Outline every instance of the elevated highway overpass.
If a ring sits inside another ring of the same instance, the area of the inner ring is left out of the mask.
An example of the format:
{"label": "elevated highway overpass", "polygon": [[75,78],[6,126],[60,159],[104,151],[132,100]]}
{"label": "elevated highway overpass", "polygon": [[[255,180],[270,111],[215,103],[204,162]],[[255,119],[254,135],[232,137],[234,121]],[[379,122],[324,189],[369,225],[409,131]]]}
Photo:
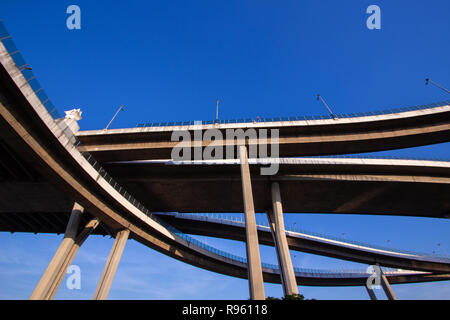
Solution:
{"label": "elevated highway overpass", "polygon": [[[178,144],[178,140],[172,142],[172,133],[180,131],[188,131],[191,136],[191,146],[194,146],[194,131],[204,131],[210,129],[218,129],[222,134],[223,140],[216,140],[217,146],[225,147],[235,142],[226,139],[226,129],[256,129],[279,129],[279,157],[290,157],[345,154],[371,152],[420,146],[450,141],[450,107],[448,101],[422,106],[418,106],[380,112],[351,115],[343,115],[339,118],[334,119],[327,116],[314,118],[310,117],[272,118],[261,121],[234,122],[230,121],[221,121],[217,123],[203,122],[197,125],[193,122],[164,124],[156,123],[132,128],[101,130],[79,131],[77,135],[81,142],[78,150],[91,152],[99,162],[136,160],[171,159],[171,150]],[[247,140],[250,147],[262,142],[251,138]],[[206,147],[211,142],[207,141],[201,141],[202,148]],[[268,144],[273,140],[268,132]]]}
{"label": "elevated highway overpass", "polygon": [[[323,235],[318,235],[308,232],[304,232],[294,231],[286,227],[286,235],[289,249],[314,254],[357,262],[372,265],[379,264],[384,266],[402,269],[427,271],[430,272],[450,272],[450,257],[446,257],[429,254],[380,247],[336,238]],[[241,241],[245,241],[245,221],[240,221],[220,218],[220,214],[215,216],[200,214],[166,213],[162,213],[157,216],[162,220],[166,221],[181,231],[188,234],[199,235]],[[258,237],[260,244],[274,246],[274,239],[268,226],[258,225]]]}
{"label": "elevated highway overpass", "polygon": [[[101,222],[104,226],[104,231],[115,236],[116,240],[95,295],[98,298],[106,298],[109,287],[124,245],[123,239],[132,238],[158,251],[180,260],[205,269],[236,277],[247,278],[252,272],[248,270],[253,263],[240,259],[235,259],[220,252],[197,243],[154,215],[124,187],[111,176],[91,154],[83,154],[76,148],[80,146],[75,138],[67,128],[64,121],[55,121],[46,106],[48,100],[40,97],[43,88],[33,88],[30,83],[35,79],[23,66],[18,64],[16,51],[7,50],[3,43],[8,37],[2,37],[0,48],[0,128],[2,147],[10,151],[3,166],[1,183],[6,183],[2,190],[8,190],[8,183],[12,180],[15,184],[23,182],[31,193],[37,187],[45,185],[43,181],[49,182],[52,186],[47,189],[49,199],[57,200],[55,190],[65,193],[65,198],[54,204],[55,211],[65,207],[65,200],[69,199],[75,202],[70,219],[65,231],[65,238],[33,293],[31,298],[51,299],[55,294],[66,270],[83,241]],[[305,284],[332,285],[360,285],[366,283],[367,273],[352,273],[344,276],[340,275],[322,276],[294,275]],[[393,283],[424,281],[447,280],[449,275],[409,271],[399,271],[392,273],[386,272],[386,277]],[[284,281],[280,271],[261,265],[261,279],[272,282]],[[81,215],[87,216],[88,223],[80,229],[74,221]],[[34,210],[40,211],[39,206],[47,201],[40,199],[34,199],[38,201]],[[31,222],[22,218],[22,222],[31,228]],[[35,223],[45,225],[34,217]]]}
{"label": "elevated highway overpass", "polygon": [[[279,172],[272,176],[261,176],[259,168],[269,163],[263,159],[250,159],[250,166],[255,212],[265,212],[272,206],[270,184],[277,181],[280,185],[284,213],[334,213],[395,215],[446,218],[450,217],[450,162],[438,161],[391,159],[313,158],[300,158],[296,159],[279,159]],[[242,203],[241,180],[238,161],[224,161],[211,165],[209,161],[189,162],[149,161],[104,162],[105,169],[153,211],[164,212],[242,212]]]}

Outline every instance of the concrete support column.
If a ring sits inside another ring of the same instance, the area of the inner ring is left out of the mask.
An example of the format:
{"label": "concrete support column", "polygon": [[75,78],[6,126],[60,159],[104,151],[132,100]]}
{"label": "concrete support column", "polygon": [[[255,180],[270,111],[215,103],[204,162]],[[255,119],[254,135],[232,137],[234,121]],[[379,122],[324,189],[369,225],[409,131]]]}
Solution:
{"label": "concrete support column", "polygon": [[397,300],[397,299],[388,281],[387,277],[386,277],[380,267],[381,275],[381,284],[384,291],[386,295],[389,300]]}
{"label": "concrete support column", "polygon": [[106,300],[119,263],[129,235],[130,231],[126,229],[117,233],[115,241],[110,253],[99,282],[96,289],[93,299],[96,300]]}
{"label": "concrete support column", "polygon": [[57,280],[58,276],[61,272],[64,262],[70,251],[75,241],[81,219],[82,214],[85,210],[77,203],[75,203],[67,226],[65,232],[64,238],[46,269],[40,280],[33,291],[30,297],[31,300],[41,300],[47,297],[51,287]]}
{"label": "concrete support column", "polygon": [[77,236],[75,241],[71,248],[62,265],[57,275],[55,280],[52,284],[48,293],[46,297],[44,297],[45,300],[49,300],[53,299],[57,292],[64,278],[68,268],[72,263],[73,259],[75,258],[76,254],[81,246],[87,238],[96,228],[99,225],[100,221],[98,218],[94,218],[88,222]]}
{"label": "concrete support column", "polygon": [[377,300],[377,298],[374,292],[374,290],[368,287],[367,286],[366,284],[365,287],[371,300]]}
{"label": "concrete support column", "polygon": [[282,206],[279,183],[275,182],[271,184],[272,204],[272,210],[268,210],[267,215],[275,245],[280,271],[281,278],[283,287],[284,295],[298,294],[298,288],[294,270],[290,254],[285,231]]}
{"label": "concrete support column", "polygon": [[245,146],[239,146],[239,151],[241,174],[243,194],[244,207],[246,231],[246,240],[247,262],[249,284],[250,298],[252,300],[264,300],[265,298],[264,286],[258,239],[256,224],[255,214],[252,190],[250,172],[247,154],[247,150]]}

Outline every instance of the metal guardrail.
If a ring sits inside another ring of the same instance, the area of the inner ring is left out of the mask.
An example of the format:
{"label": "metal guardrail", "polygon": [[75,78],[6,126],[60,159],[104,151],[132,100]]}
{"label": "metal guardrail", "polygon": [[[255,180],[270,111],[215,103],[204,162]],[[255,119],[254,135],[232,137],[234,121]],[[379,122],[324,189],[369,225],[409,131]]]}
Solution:
{"label": "metal guardrail", "polygon": [[315,158],[326,159],[356,159],[379,160],[406,160],[427,161],[433,161],[450,162],[450,158],[427,157],[399,156],[394,156],[384,155],[382,156],[362,154],[345,154],[343,155],[328,155],[306,156],[300,157],[297,159],[311,159]]}
{"label": "metal guardrail", "polygon": [[30,66],[29,67],[19,50],[17,48],[12,38],[8,32],[1,19],[0,20],[0,40],[4,46],[31,87],[42,103],[53,118],[60,118],[60,114],[58,112],[56,108],[52,103],[33,73]]}
{"label": "metal guardrail", "polygon": [[[96,160],[89,152],[80,152],[92,167],[117,191],[135,207],[149,217],[162,225],[178,237],[185,240],[191,244],[226,258],[234,262],[247,263],[245,258],[234,255],[212,247],[183,233],[172,226],[153,215],[147,208],[116,182]],[[39,99],[49,113],[55,120],[61,118],[56,108],[45,93],[40,84],[32,72],[30,67],[26,64],[25,60],[17,48],[2,21],[0,19],[0,40]],[[341,270],[336,271],[295,268],[296,272],[328,277],[332,276],[341,275],[346,277],[351,276],[369,275],[366,271],[360,271],[352,270],[348,273]],[[70,131],[68,127],[62,129],[63,131],[70,140],[74,142],[74,146],[78,146],[81,142]],[[266,263],[262,263],[263,268],[271,269],[275,271],[279,272],[278,266]],[[396,272],[386,268],[382,268],[388,272]],[[60,121],[60,126],[64,123]],[[213,122],[204,122],[207,123],[215,123]]]}
{"label": "metal guardrail", "polygon": [[168,121],[141,123],[136,125],[136,127],[164,127],[179,126],[198,125],[221,124],[253,123],[287,122],[298,121],[334,119],[338,118],[341,119],[361,117],[374,116],[399,113],[420,110],[435,108],[437,107],[450,105],[450,101],[446,100],[444,101],[428,104],[409,107],[404,107],[385,110],[369,112],[363,112],[344,114],[327,115],[307,116],[276,117],[262,118],[255,119],[247,118],[243,119],[221,120],[193,121]]}
{"label": "metal guardrail", "polygon": [[[291,165],[302,165],[306,163],[303,160],[309,160],[309,164],[348,164],[341,161],[344,160],[399,160],[422,161],[445,162],[450,162],[450,159],[443,158],[419,157],[380,156],[353,154],[349,155],[328,155],[304,156],[285,158],[249,158],[249,165],[266,165],[270,164]],[[167,165],[214,165],[212,164],[221,165],[240,165],[239,159],[224,159],[218,160],[212,159],[210,160],[182,160],[178,161],[172,160],[141,160],[121,161],[117,161],[117,163],[163,163]],[[363,165],[368,163],[359,163]]]}
{"label": "metal guardrail", "polygon": [[[298,274],[312,275],[318,277],[334,277],[338,276],[343,277],[358,277],[367,276],[372,274],[366,270],[326,270],[307,268],[302,268],[294,267],[294,271]],[[226,258],[234,262],[239,262],[243,264],[247,264],[247,259],[221,250],[210,246],[178,230],[172,226],[164,222],[160,223],[165,226],[174,233],[180,237],[191,243],[208,251],[216,254]],[[266,263],[262,262],[261,264],[263,268],[267,269],[271,269],[275,272],[279,272],[279,267],[274,264]],[[395,274],[401,272],[396,269],[382,267],[383,272]]]}

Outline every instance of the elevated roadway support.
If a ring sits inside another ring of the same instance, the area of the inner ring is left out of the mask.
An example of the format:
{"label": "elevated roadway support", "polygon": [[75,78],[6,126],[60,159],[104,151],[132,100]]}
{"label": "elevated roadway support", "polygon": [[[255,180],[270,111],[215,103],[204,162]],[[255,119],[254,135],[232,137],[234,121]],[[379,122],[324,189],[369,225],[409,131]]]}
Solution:
{"label": "elevated roadway support", "polygon": [[115,241],[107,261],[101,277],[96,289],[93,299],[96,300],[106,300],[119,263],[129,235],[130,231],[126,229],[117,233]]}
{"label": "elevated roadway support", "polygon": [[389,300],[397,300],[397,299],[391,287],[387,278],[384,274],[380,267],[381,275],[381,285],[386,295]]}
{"label": "elevated roadway support", "polygon": [[61,269],[61,273],[59,274],[56,282],[54,282],[48,295],[45,299],[49,300],[53,299],[64,278],[66,272],[75,257],[76,254],[81,246],[89,235],[93,233],[100,223],[100,220],[97,218],[93,218],[87,223],[79,234],[76,238],[75,242],[70,251],[67,257],[64,262],[64,264]]}
{"label": "elevated roadway support", "polygon": [[258,238],[255,215],[249,165],[247,154],[247,150],[245,146],[240,146],[239,149],[240,163],[242,184],[246,232],[246,245],[248,270],[248,274],[250,297],[251,300],[264,300],[265,298],[264,285]]}
{"label": "elevated roadway support", "polygon": [[284,295],[298,294],[298,289],[295,275],[291,259],[285,231],[279,183],[274,181],[271,186],[272,204],[272,210],[267,211],[268,220],[275,245],[277,255]]}
{"label": "elevated roadway support", "polygon": [[375,294],[373,289],[368,287],[366,284],[365,287],[371,300],[377,300],[377,298]]}
{"label": "elevated roadway support", "polygon": [[59,247],[37,285],[31,295],[29,300],[49,300],[53,299],[65,275],[67,270],[74,258],[79,248],[86,239],[99,224],[99,220],[95,218],[86,225],[79,234],[78,231],[84,208],[77,203],[75,203],[66,229],[64,237]]}

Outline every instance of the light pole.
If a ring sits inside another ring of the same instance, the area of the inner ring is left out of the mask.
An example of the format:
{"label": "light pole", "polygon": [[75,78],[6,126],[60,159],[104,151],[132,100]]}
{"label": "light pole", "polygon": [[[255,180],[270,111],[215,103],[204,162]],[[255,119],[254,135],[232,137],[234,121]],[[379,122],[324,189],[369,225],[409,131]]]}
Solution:
{"label": "light pole", "polygon": [[322,102],[325,106],[329,112],[331,116],[333,119],[337,119],[337,118],[333,113],[330,108],[320,94],[317,95],[317,100],[321,100]]}
{"label": "light pole", "polygon": [[429,85],[427,84],[431,83],[437,87],[450,94],[450,91],[442,86],[438,84],[437,83],[432,81],[430,78],[426,78],[425,81],[426,79],[426,83],[424,84]]}
{"label": "light pole", "polygon": [[107,130],[114,119],[120,111],[124,110],[124,107],[125,106],[121,105],[113,117],[104,130]]}
{"label": "light pole", "polygon": [[216,102],[216,122],[218,122],[219,107],[219,99],[217,99]]}

